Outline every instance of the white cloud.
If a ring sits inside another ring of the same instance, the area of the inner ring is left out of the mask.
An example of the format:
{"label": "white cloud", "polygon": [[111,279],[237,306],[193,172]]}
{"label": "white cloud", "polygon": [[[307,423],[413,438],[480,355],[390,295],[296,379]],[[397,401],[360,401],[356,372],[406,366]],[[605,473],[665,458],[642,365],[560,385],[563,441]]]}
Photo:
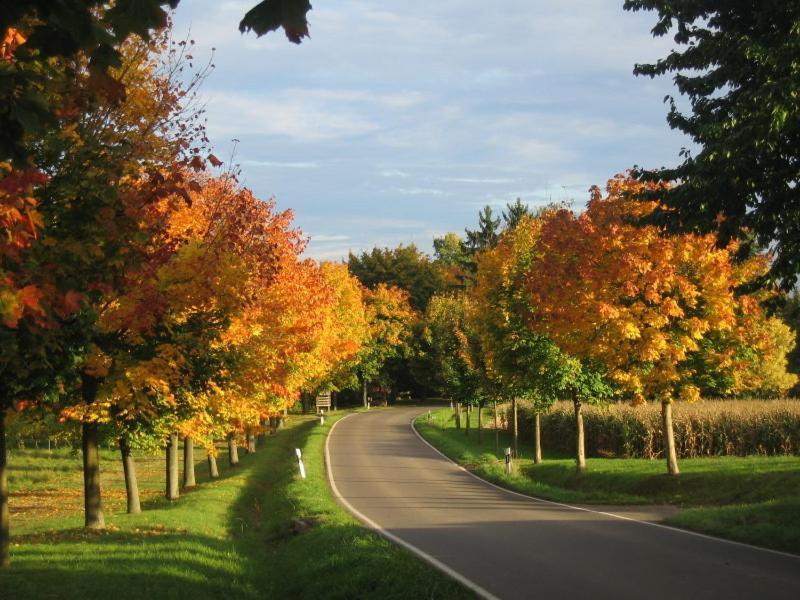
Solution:
{"label": "white cloud", "polygon": [[319,164],[315,162],[290,162],[261,160],[245,160],[241,162],[243,165],[259,167],[270,167],[296,169],[315,169],[319,167]]}
{"label": "white cloud", "polygon": [[484,178],[470,177],[441,177],[440,180],[445,182],[475,184],[498,184],[513,183],[517,181],[517,179],[510,178],[488,177]]}

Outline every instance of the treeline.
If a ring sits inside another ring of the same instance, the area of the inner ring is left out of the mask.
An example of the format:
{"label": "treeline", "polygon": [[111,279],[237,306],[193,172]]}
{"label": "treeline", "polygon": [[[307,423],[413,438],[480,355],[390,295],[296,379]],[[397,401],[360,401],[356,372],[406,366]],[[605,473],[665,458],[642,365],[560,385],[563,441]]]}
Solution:
{"label": "treeline", "polygon": [[26,129],[16,142],[15,155],[0,159],[0,512],[0,563],[8,564],[9,522],[6,468],[6,420],[53,432],[62,422],[79,424],[83,457],[86,527],[104,527],[99,474],[99,444],[114,439],[123,461],[129,512],[140,512],[133,450],[162,451],[167,459],[165,494],[171,501],[179,498],[178,447],[183,441],[186,488],[194,483],[194,446],[207,452],[211,477],[216,476],[216,442],[227,440],[231,462],[236,462],[238,443],[254,447],[254,437],[269,428],[305,393],[364,386],[403,345],[413,316],[407,292],[386,284],[364,288],[343,264],[320,263],[301,257],[307,240],[292,224],[292,212],[276,210],[275,201],[258,199],[211,152],[196,94],[211,65],[196,66],[192,40],[172,41],[168,27],[151,31],[146,38],[129,35],[116,49],[120,61],[100,77],[85,54],[50,56],[25,54],[29,21],[7,31],[0,60],[6,72],[35,79],[36,99],[52,109],[49,120]]}
{"label": "treeline", "polygon": [[[658,448],[643,453],[667,457],[669,472],[678,473],[671,409],[675,400],[693,402],[701,398],[780,397],[797,386],[797,293],[786,294],[761,284],[770,264],[766,253],[742,258],[738,242],[719,248],[714,234],[666,234],[662,227],[646,223],[668,184],[646,184],[622,174],[609,181],[605,195],[594,187],[586,210],[578,215],[566,206],[552,205],[533,211],[519,199],[496,215],[488,205],[480,212],[477,229],[434,239],[434,257],[429,257],[412,245],[377,249],[348,257],[350,269],[366,286],[386,281],[408,290],[421,318],[413,324],[410,347],[385,364],[384,377],[420,394],[432,393],[478,407],[479,413],[488,402],[512,403],[510,426],[516,442],[515,405],[518,398],[535,407],[530,417],[536,434],[537,457],[541,457],[540,419],[557,400],[568,399],[573,407],[571,441],[580,470],[585,468],[583,407],[613,404],[659,404]],[[768,306],[783,307],[771,313]]]}
{"label": "treeline", "polygon": [[[517,435],[517,399],[525,399],[531,406],[537,459],[541,459],[540,418],[558,399],[569,399],[573,407],[572,423],[578,469],[585,469],[583,406],[622,401],[634,405],[660,403],[662,446],[669,473],[678,474],[672,411],[674,401],[694,402],[702,397],[781,396],[797,383],[797,376],[787,371],[787,355],[795,347],[795,333],[780,317],[770,315],[764,306],[781,298],[779,291],[754,285],[768,272],[769,260],[764,253],[741,259],[736,241],[720,248],[713,234],[668,234],[646,220],[659,204],[658,194],[669,188],[667,184],[644,184],[624,174],[609,181],[605,195],[594,187],[586,210],[578,214],[563,206],[549,206],[510,222],[496,238],[484,234],[485,247],[476,253],[472,263],[464,259],[460,278],[469,283],[464,290],[435,295],[426,307],[423,337],[433,364],[439,391],[448,398],[482,407],[488,402],[512,402],[511,430]],[[493,223],[487,210],[481,224]],[[469,248],[469,236],[460,248]]]}

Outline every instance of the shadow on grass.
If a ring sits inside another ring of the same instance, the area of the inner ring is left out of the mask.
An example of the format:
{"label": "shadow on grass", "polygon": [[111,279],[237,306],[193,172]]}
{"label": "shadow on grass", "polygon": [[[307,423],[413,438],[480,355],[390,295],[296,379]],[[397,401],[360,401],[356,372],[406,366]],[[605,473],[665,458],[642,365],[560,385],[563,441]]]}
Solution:
{"label": "shadow on grass", "polygon": [[[353,521],[335,502],[327,487],[322,450],[330,424],[320,428],[316,419],[302,419],[265,440],[253,455],[241,452],[239,466],[230,468],[224,451],[218,459],[221,477],[210,482],[204,469],[198,471],[198,486],[173,503],[160,498],[145,501],[143,515],[114,515],[105,531],[89,531],[72,527],[75,517],[59,522],[59,530],[16,536],[12,539],[12,568],[0,573],[0,598],[51,598],[66,599],[189,598],[193,600],[209,598],[461,598],[470,596],[451,580]],[[304,449],[309,478],[299,480],[294,448]],[[294,519],[313,521],[313,526],[299,535],[292,534]]]}
{"label": "shadow on grass", "polygon": [[256,597],[240,576],[240,568],[232,555],[230,541],[206,536],[175,532],[157,528],[143,528],[137,531],[117,531],[94,532],[78,529],[15,538],[14,543],[20,546],[13,551],[14,566],[0,575],[0,597],[33,599],[44,598],[197,598]]}

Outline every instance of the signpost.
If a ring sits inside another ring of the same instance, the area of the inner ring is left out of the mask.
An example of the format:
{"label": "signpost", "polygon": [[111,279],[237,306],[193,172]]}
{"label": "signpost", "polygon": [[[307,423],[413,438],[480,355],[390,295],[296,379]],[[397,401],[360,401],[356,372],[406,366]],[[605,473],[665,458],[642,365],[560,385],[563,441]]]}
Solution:
{"label": "signpost", "polygon": [[331,391],[325,391],[319,393],[316,397],[315,404],[317,413],[322,413],[326,409],[330,412],[331,404]]}
{"label": "signpost", "polygon": [[306,474],[304,464],[302,458],[302,454],[300,449],[296,447],[295,452],[297,457],[299,470],[300,475],[302,479],[306,479]]}
{"label": "signpost", "polygon": [[506,474],[510,475],[512,471],[512,451],[510,447],[505,448],[505,466]]}

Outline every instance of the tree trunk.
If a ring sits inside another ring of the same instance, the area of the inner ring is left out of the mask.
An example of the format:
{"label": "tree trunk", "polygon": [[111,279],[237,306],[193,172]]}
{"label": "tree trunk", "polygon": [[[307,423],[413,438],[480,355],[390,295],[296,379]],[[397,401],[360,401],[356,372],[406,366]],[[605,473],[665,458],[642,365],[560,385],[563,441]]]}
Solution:
{"label": "tree trunk", "polygon": [[586,467],[585,456],[585,449],[584,426],[582,412],[582,405],[578,397],[577,393],[573,392],[573,398],[575,419],[576,431],[576,467],[579,472],[585,471]]}
{"label": "tree trunk", "polygon": [[127,499],[127,513],[132,514],[140,514],[141,510],[139,492],[135,464],[130,446],[124,436],[119,438],[119,446],[123,467]]}
{"label": "tree trunk", "polygon": [[496,453],[499,453],[499,428],[497,410],[497,403],[495,399],[493,402],[493,415],[494,425],[495,439]]}
{"label": "tree trunk", "polygon": [[470,427],[470,420],[471,422],[470,413],[470,405],[467,405],[465,419],[465,435],[469,437]]}
{"label": "tree trunk", "polygon": [[239,464],[238,450],[236,441],[234,433],[229,433],[228,436],[229,463],[231,467],[235,466]]}
{"label": "tree trunk", "polygon": [[515,396],[512,400],[513,424],[513,431],[512,435],[513,441],[513,455],[516,459],[518,456],[518,440],[519,436],[518,419],[518,404],[517,399]]}
{"label": "tree trunk", "polygon": [[478,424],[477,429],[478,427],[478,441],[481,445],[483,440],[482,417],[482,405],[478,404],[477,410]]}
{"label": "tree trunk", "polygon": [[363,407],[367,409],[368,403],[368,398],[367,394],[368,388],[368,384],[366,378],[362,378],[362,395]]}
{"label": "tree trunk", "polygon": [[[99,441],[99,428],[97,423],[86,423],[82,425],[83,475],[84,483],[85,527],[93,529],[100,529],[104,527],[100,482]],[[93,403],[96,397],[99,382],[97,378],[83,374],[81,389],[83,401],[88,405]]]}
{"label": "tree trunk", "polygon": [[455,407],[455,421],[456,429],[459,430],[461,429],[461,404],[460,402],[456,402]]}
{"label": "tree trunk", "polygon": [[193,440],[191,436],[186,436],[184,439],[183,466],[184,470],[183,483],[184,488],[193,488],[196,484]]}
{"label": "tree trunk", "polygon": [[248,431],[247,436],[247,454],[254,454],[256,451],[256,447],[255,436],[252,431]]}
{"label": "tree trunk", "polygon": [[672,418],[672,401],[662,401],[662,419],[664,439],[664,445],[667,462],[667,470],[669,475],[678,475],[680,471],[678,466],[676,448],[674,438],[674,432]]}
{"label": "tree trunk", "polygon": [[166,486],[165,495],[168,500],[173,501],[179,499],[179,483],[178,478],[179,474],[178,457],[178,449],[179,441],[177,433],[172,433],[169,438],[169,442],[166,448]]}
{"label": "tree trunk", "polygon": [[209,477],[212,479],[219,477],[219,473],[216,458],[213,454],[209,453],[207,456],[208,465],[209,469]]}
{"label": "tree trunk", "polygon": [[541,440],[540,415],[538,412],[534,414],[534,463],[539,465],[542,461]]}
{"label": "tree trunk", "polygon": [[7,463],[6,442],[5,417],[6,409],[0,406],[0,568],[8,567],[10,564],[10,517],[8,503],[9,493],[7,477]]}

